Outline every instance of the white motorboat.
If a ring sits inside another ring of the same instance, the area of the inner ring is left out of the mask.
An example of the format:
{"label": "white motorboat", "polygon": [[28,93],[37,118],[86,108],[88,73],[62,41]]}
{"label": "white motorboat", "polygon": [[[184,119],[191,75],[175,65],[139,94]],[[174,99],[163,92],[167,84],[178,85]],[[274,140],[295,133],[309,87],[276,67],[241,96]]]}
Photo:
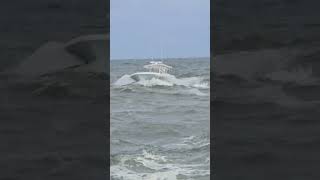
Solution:
{"label": "white motorboat", "polygon": [[131,75],[130,77],[135,80],[138,81],[142,79],[147,80],[151,80],[149,79],[155,78],[162,79],[163,77],[167,77],[171,75],[167,73],[173,68],[171,66],[164,64],[160,61],[151,61],[150,64],[145,65],[144,68],[148,70],[149,71],[143,72],[138,72]]}

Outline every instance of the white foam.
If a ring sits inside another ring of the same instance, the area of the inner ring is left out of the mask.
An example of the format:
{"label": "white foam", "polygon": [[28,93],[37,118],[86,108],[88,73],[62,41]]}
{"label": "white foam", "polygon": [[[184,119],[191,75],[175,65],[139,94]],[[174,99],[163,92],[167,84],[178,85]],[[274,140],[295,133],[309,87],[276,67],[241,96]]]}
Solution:
{"label": "white foam", "polygon": [[[202,164],[175,164],[168,160],[167,157],[143,150],[142,154],[138,156],[130,155],[123,155],[120,159],[120,163],[116,165],[112,165],[110,169],[112,179],[140,180],[177,180],[179,176],[183,176],[190,180],[194,178],[191,177],[200,176],[206,176],[210,174],[210,169],[201,169],[204,165],[207,166],[207,160]],[[151,170],[143,172],[137,172],[132,170],[132,166],[127,163],[125,163],[129,161],[133,161],[137,164],[144,165],[142,166]]]}
{"label": "white foam", "polygon": [[[209,83],[205,81],[202,77],[196,77],[180,78],[182,79],[177,78],[173,75],[168,74],[164,74],[158,77],[156,76],[149,79],[147,79],[143,76],[141,75],[139,79],[141,80],[137,81],[130,77],[133,75],[127,75],[127,74],[118,79],[114,84],[114,85],[119,86],[123,86],[128,85],[133,83],[141,85],[146,87],[159,86],[172,86],[176,85],[179,86],[192,87],[200,89],[208,89],[209,87]],[[137,76],[137,75],[138,74],[134,75]]]}
{"label": "white foam", "polygon": [[210,140],[206,137],[199,137],[192,136],[184,138],[181,141],[181,143],[177,143],[171,144],[166,145],[166,148],[173,149],[185,149],[200,148],[211,145],[210,144]]}
{"label": "white foam", "polygon": [[208,94],[204,93],[199,90],[195,88],[190,88],[192,89],[189,89],[182,91],[182,94],[187,94],[201,96],[208,96]]}
{"label": "white foam", "polygon": [[[208,153],[208,157],[204,157],[203,162],[195,163],[182,163],[183,161],[179,163],[175,162],[169,157],[156,153],[156,152],[144,149],[141,154],[125,155],[119,155],[120,162],[115,165],[111,165],[111,177],[115,179],[138,180],[176,180],[182,178],[187,180],[198,179],[195,177],[204,176],[210,176],[210,156]],[[172,150],[185,149],[185,150],[190,149],[208,146],[209,142],[209,138],[206,136],[189,136],[191,137],[182,138],[180,143],[169,144],[165,147]],[[138,166],[143,168],[138,170],[132,169]],[[135,165],[131,165],[133,161]]]}
{"label": "white foam", "polygon": [[175,78],[174,80],[175,84],[188,87],[192,87],[202,89],[208,89],[209,87],[209,86],[208,82],[203,81],[203,78],[201,77],[190,77],[186,78],[180,78],[182,79]]}
{"label": "white foam", "polygon": [[143,156],[147,159],[155,160],[157,161],[164,162],[168,162],[168,161],[165,156],[162,156],[154,154],[151,153],[146,151],[147,150],[143,150]]}
{"label": "white foam", "polygon": [[127,169],[127,168],[120,166],[111,166],[110,170],[111,174],[111,178],[112,180],[114,179],[121,180],[119,179],[132,180],[177,180],[177,175],[179,175],[175,172],[165,172],[147,173],[136,173],[133,171]]}
{"label": "white foam", "polygon": [[132,79],[130,75],[124,74],[126,75],[124,75],[113,84],[116,86],[123,86],[136,82],[136,81]]}
{"label": "white foam", "polygon": [[143,79],[137,82],[137,84],[147,87],[158,86],[172,86],[175,84],[169,81],[163,80],[157,78],[153,78],[149,80],[147,80]]}

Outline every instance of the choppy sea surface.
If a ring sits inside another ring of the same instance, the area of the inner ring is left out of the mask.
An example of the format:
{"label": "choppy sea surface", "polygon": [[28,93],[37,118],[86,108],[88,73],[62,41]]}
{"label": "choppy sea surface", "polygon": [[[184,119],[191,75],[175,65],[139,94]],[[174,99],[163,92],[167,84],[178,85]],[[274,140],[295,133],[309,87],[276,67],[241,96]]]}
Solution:
{"label": "choppy sea surface", "polygon": [[197,59],[165,59],[162,63],[172,66],[173,70],[168,78],[143,80],[136,81],[130,78],[131,73],[144,72],[143,65],[148,64],[148,60],[111,60],[111,83],[110,87],[111,99],[111,125],[110,129],[111,143],[111,153],[110,151],[111,164],[110,171],[112,180],[118,180],[122,179],[127,180],[189,180],[193,179],[198,180],[209,180],[210,174],[210,108],[210,62],[209,58]]}

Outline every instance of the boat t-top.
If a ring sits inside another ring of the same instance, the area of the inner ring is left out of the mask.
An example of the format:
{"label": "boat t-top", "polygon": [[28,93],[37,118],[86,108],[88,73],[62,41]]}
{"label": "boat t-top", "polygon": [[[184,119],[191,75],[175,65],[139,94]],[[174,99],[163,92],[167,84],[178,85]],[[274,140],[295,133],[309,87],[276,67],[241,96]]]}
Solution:
{"label": "boat t-top", "polygon": [[164,76],[169,75],[168,72],[173,68],[170,66],[165,64],[161,61],[151,61],[150,64],[144,65],[143,67],[149,71],[147,72],[138,72],[131,75],[131,79],[132,78],[136,80],[145,79],[150,79],[156,77],[156,78],[160,78]]}

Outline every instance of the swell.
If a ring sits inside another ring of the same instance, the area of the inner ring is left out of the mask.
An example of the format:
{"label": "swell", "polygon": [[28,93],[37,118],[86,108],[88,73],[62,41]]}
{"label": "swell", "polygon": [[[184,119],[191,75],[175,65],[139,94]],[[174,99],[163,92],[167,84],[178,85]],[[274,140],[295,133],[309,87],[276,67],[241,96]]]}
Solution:
{"label": "swell", "polygon": [[159,78],[154,77],[150,79],[144,79],[136,80],[132,79],[131,75],[126,74],[121,77],[112,84],[112,88],[121,92],[134,93],[138,92],[147,93],[156,93],[174,95],[188,95],[205,96],[209,96],[209,91],[210,83],[209,78],[198,76],[194,77],[176,78],[175,76],[171,75],[166,76]]}

